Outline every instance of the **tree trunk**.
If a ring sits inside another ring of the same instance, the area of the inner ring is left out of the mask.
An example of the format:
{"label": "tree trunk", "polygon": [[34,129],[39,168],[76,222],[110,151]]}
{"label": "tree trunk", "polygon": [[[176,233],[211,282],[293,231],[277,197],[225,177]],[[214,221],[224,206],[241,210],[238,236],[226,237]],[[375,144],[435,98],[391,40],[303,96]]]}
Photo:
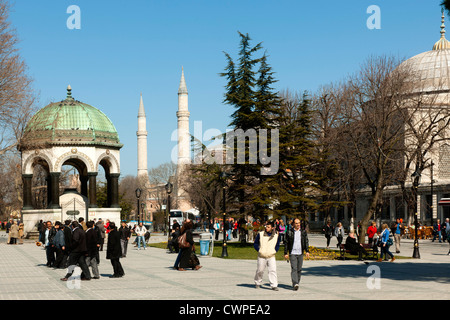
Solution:
{"label": "tree trunk", "polygon": [[373,194],[367,213],[366,213],[361,221],[361,231],[359,237],[359,242],[361,243],[365,243],[365,239],[366,231],[368,227],[370,219],[371,219],[376,211],[377,207],[377,204],[382,194],[382,190],[383,190],[381,178],[377,181],[377,186],[375,191]]}

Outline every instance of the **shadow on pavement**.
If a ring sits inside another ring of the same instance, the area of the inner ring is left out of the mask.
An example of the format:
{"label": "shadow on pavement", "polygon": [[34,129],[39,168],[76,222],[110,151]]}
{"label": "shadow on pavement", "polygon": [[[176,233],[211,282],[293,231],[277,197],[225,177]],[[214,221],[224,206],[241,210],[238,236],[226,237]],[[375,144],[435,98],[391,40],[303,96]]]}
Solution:
{"label": "shadow on pavement", "polygon": [[384,262],[382,263],[378,263],[347,265],[324,266],[310,267],[303,267],[302,276],[317,276],[340,277],[362,277],[366,278],[374,272],[368,269],[371,265],[380,267],[381,277],[388,279],[399,281],[432,281],[442,283],[450,283],[450,263],[417,263],[407,262],[397,263]]}

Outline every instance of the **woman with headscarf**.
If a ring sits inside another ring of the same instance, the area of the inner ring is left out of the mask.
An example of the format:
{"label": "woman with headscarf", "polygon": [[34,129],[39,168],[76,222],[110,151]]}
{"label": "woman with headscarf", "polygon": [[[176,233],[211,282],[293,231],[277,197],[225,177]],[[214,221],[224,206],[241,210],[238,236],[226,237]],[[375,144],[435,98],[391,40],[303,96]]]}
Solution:
{"label": "woman with headscarf", "polygon": [[194,270],[198,270],[202,267],[198,259],[195,254],[194,242],[192,233],[193,225],[192,221],[188,221],[183,224],[180,234],[180,239],[185,233],[186,241],[189,245],[185,248],[181,248],[180,256],[180,260],[178,270],[181,271],[186,271],[186,268],[191,268]]}

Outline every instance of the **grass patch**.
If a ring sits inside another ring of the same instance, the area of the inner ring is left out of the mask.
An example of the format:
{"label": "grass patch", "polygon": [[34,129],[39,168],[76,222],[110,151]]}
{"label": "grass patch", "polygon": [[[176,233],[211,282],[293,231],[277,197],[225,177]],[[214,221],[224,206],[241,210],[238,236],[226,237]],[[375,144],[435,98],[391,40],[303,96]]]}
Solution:
{"label": "grass patch", "polygon": [[[236,242],[228,242],[227,247],[228,257],[224,258],[225,259],[256,260],[258,255],[254,248],[252,243],[243,244]],[[339,250],[325,249],[309,246],[310,258],[304,260],[335,260],[340,259],[340,255]],[[221,257],[222,251],[222,241],[215,241],[214,244],[213,257]],[[284,245],[280,245],[280,248],[276,255],[276,260],[284,260]],[[167,247],[167,242],[163,242],[161,243],[154,243],[148,245],[151,247],[166,249]],[[357,260],[359,256],[347,254],[345,256],[346,260]],[[396,259],[410,259],[412,258],[394,255]],[[200,251],[200,245],[196,243],[196,251],[198,255]]]}

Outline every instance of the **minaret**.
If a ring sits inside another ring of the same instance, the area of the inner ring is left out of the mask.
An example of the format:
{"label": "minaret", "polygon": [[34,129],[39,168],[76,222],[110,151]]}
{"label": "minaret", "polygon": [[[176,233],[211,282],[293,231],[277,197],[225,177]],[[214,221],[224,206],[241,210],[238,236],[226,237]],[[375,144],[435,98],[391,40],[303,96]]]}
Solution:
{"label": "minaret", "polygon": [[178,93],[178,110],[177,114],[178,124],[178,159],[177,164],[180,170],[183,165],[190,163],[190,144],[189,123],[189,119],[190,113],[188,110],[188,91],[186,85],[184,74],[184,70],[182,66],[182,73]]}
{"label": "minaret", "polygon": [[443,50],[450,49],[450,43],[445,37],[445,32],[446,34],[445,27],[445,16],[444,9],[442,9],[441,24],[441,32],[440,30],[441,38],[434,44],[433,49],[434,50]]}
{"label": "minaret", "polygon": [[146,118],[142,96],[141,92],[140,101],[138,116],[138,129],[137,133],[138,164],[138,168],[137,173],[138,177],[145,175],[146,178],[148,176],[147,163],[147,139]]}
{"label": "minaret", "polygon": [[182,68],[181,78],[178,93],[178,109],[177,113],[178,125],[178,149],[176,189],[176,204],[179,209],[183,211],[190,209],[190,203],[187,198],[187,195],[183,189],[185,175],[183,174],[184,166],[191,163],[190,156],[190,145],[189,122],[190,113],[188,110],[188,91],[186,85],[184,74],[184,69]]}

